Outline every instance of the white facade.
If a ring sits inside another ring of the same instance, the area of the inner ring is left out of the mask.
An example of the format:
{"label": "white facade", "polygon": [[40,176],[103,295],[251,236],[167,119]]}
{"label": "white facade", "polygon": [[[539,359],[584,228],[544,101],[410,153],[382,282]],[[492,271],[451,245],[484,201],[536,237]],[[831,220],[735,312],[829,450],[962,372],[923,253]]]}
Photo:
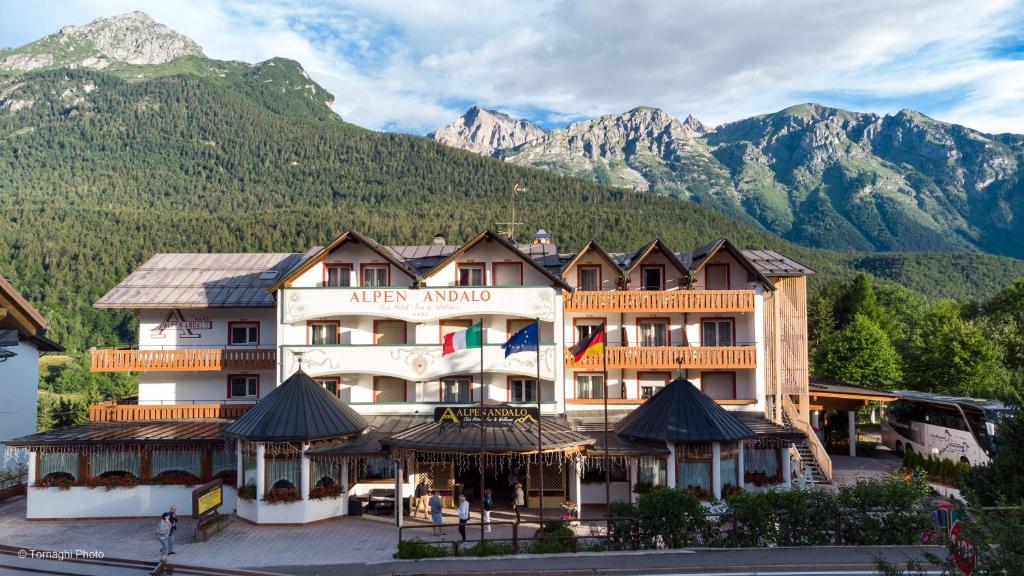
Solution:
{"label": "white facade", "polygon": [[[20,341],[17,346],[4,348],[17,355],[0,362],[0,392],[3,396],[3,401],[0,405],[0,439],[11,439],[30,434],[36,431],[39,372],[39,360],[40,354],[38,348],[30,342]],[[24,462],[14,460],[8,461],[0,461],[0,469],[16,467]],[[1,442],[0,450],[5,450]]]}

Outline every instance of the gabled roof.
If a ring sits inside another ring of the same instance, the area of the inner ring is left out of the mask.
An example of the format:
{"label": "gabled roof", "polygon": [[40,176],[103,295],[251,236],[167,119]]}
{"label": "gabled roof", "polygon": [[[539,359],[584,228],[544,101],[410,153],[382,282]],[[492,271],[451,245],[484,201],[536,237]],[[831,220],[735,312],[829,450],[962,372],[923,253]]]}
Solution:
{"label": "gabled roof", "polygon": [[681,272],[688,277],[690,276],[690,271],[685,264],[683,264],[672,250],[659,238],[656,239],[635,252],[624,265],[626,266],[624,272],[627,276],[633,272],[650,254],[656,250],[660,252]]}
{"label": "gabled roof", "polygon": [[774,285],[732,242],[725,238],[721,238],[698,248],[691,252],[690,258],[691,262],[690,267],[695,276],[718,252],[725,250],[744,268],[770,289],[774,289]]}
{"label": "gabled roof", "polygon": [[5,279],[0,275],[0,328],[16,329],[23,339],[31,342],[41,351],[62,351],[63,347],[45,337],[48,326],[47,320]]}
{"label": "gabled roof", "polygon": [[335,439],[361,434],[368,426],[367,420],[311,378],[301,368],[271,392],[225,430],[225,435],[252,441],[290,442]]}
{"label": "gabled roof", "polygon": [[626,275],[624,271],[612,257],[612,256],[600,247],[595,240],[590,240],[584,247],[571,258],[568,262],[563,265],[561,275],[564,279],[570,269],[577,265],[580,259],[587,254],[591,252],[595,253],[605,261],[620,278]]}
{"label": "gabled roof", "polygon": [[326,245],[305,258],[288,271],[276,282],[268,288],[266,292],[273,293],[285,286],[318,263],[322,261],[336,249],[346,242],[353,241],[363,244],[368,248],[412,278],[415,283],[419,278],[419,274],[392,250],[380,244],[371,238],[353,230],[347,230]]}
{"label": "gabled roof", "polygon": [[566,290],[572,290],[572,287],[565,283],[563,279],[550,271],[521,250],[505,237],[492,230],[488,229],[483,231],[460,247],[438,263],[430,270],[422,275],[422,279],[429,278],[453,262],[482,241],[491,240],[497,242],[518,256],[536,270],[549,279],[553,283]]}
{"label": "gabled roof", "polygon": [[774,250],[745,250],[741,252],[751,262],[766,276],[777,277],[804,276],[816,274],[814,270],[789,257]]}
{"label": "gabled roof", "polygon": [[616,424],[615,429],[617,433],[628,438],[643,440],[655,440],[667,442],[732,442],[755,436],[754,432],[745,424],[697,388],[688,380],[676,378]]}

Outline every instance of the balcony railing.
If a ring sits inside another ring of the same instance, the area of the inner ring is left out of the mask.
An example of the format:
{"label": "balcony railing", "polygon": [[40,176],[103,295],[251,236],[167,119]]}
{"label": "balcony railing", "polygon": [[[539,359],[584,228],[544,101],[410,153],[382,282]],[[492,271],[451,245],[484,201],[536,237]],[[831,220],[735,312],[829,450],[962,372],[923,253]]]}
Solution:
{"label": "balcony railing", "polygon": [[665,291],[617,290],[615,291],[578,291],[564,295],[564,308],[566,312],[636,312],[640,313],[657,312],[720,312],[725,313],[754,312],[754,290],[687,290]]}
{"label": "balcony railing", "polygon": [[[756,368],[756,346],[710,347],[677,347],[673,346],[655,347],[609,346],[606,350],[608,368],[643,369],[739,369]],[[601,355],[594,354],[583,357],[579,362],[574,361],[567,348],[565,357],[566,367],[602,370],[603,360]]]}
{"label": "balcony railing", "polygon": [[250,370],[275,369],[277,354],[276,349],[268,348],[198,348],[193,349],[140,350],[136,349],[92,349],[91,354],[91,371],[96,372],[190,371]]}
{"label": "balcony railing", "polygon": [[213,400],[208,403],[188,403],[149,405],[127,404],[109,401],[89,406],[89,420],[94,422],[101,421],[172,420],[206,418],[218,418],[233,419],[238,418],[255,405],[251,403],[217,403]]}

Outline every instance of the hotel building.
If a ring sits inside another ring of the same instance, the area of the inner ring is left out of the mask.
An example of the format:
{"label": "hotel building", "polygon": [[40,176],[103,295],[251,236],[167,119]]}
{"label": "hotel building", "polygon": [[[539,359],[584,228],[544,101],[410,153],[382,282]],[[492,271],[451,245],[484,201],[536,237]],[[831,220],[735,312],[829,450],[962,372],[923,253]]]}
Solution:
{"label": "hotel building", "polygon": [[[651,484],[687,487],[718,497],[727,486],[786,485],[803,464],[828,480],[828,459],[809,426],[806,315],[806,267],[772,250],[741,250],[724,238],[687,252],[655,240],[631,253],[606,252],[593,241],[572,253],[563,253],[543,230],[525,245],[488,230],[457,246],[438,236],[427,246],[386,245],[352,230],[301,254],[156,254],[95,303],[97,308],[135,310],[140,328],[136,347],[92,350],[92,370],[138,372],[138,398],[90,407],[90,423],[72,430],[22,437],[10,443],[32,453],[32,474],[40,490],[29,490],[29,518],[151,515],[188,493],[186,488],[158,480],[171,472],[204,481],[217,477],[255,490],[255,502],[226,496],[224,507],[253,522],[302,523],[349,512],[349,496],[368,498],[389,487],[402,486],[404,496],[421,477],[448,496],[459,482],[474,497],[480,461],[479,428],[434,422],[435,408],[479,405],[539,409],[541,447],[535,422],[486,429],[484,465],[488,487],[507,490],[512,478],[525,482],[531,506],[557,507],[566,497],[586,507],[604,501],[604,454],[612,455],[613,498],[625,500]],[[290,513],[258,505],[273,487],[298,490],[304,503],[318,487],[337,484],[346,497]],[[85,493],[103,476],[133,476],[140,498],[106,506],[102,490]],[[442,355],[444,337],[480,321],[483,347]],[[502,345],[512,334],[538,321],[540,342],[536,351],[506,355]],[[567,348],[604,327],[606,352],[574,361]],[[702,425],[678,420],[692,412]],[[612,431],[603,427],[606,403]],[[694,430],[689,436],[676,434],[678,426]]]}

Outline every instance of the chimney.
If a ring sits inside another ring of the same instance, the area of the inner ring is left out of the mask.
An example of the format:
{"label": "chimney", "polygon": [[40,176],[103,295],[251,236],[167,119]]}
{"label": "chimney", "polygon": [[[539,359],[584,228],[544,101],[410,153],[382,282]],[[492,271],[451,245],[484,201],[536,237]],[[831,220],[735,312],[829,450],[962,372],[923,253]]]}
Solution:
{"label": "chimney", "polygon": [[551,234],[543,229],[540,229],[533,235],[532,242],[533,245],[544,244],[552,244],[552,239]]}
{"label": "chimney", "polygon": [[442,246],[446,244],[445,236],[442,234],[434,234],[432,243],[435,245]]}

